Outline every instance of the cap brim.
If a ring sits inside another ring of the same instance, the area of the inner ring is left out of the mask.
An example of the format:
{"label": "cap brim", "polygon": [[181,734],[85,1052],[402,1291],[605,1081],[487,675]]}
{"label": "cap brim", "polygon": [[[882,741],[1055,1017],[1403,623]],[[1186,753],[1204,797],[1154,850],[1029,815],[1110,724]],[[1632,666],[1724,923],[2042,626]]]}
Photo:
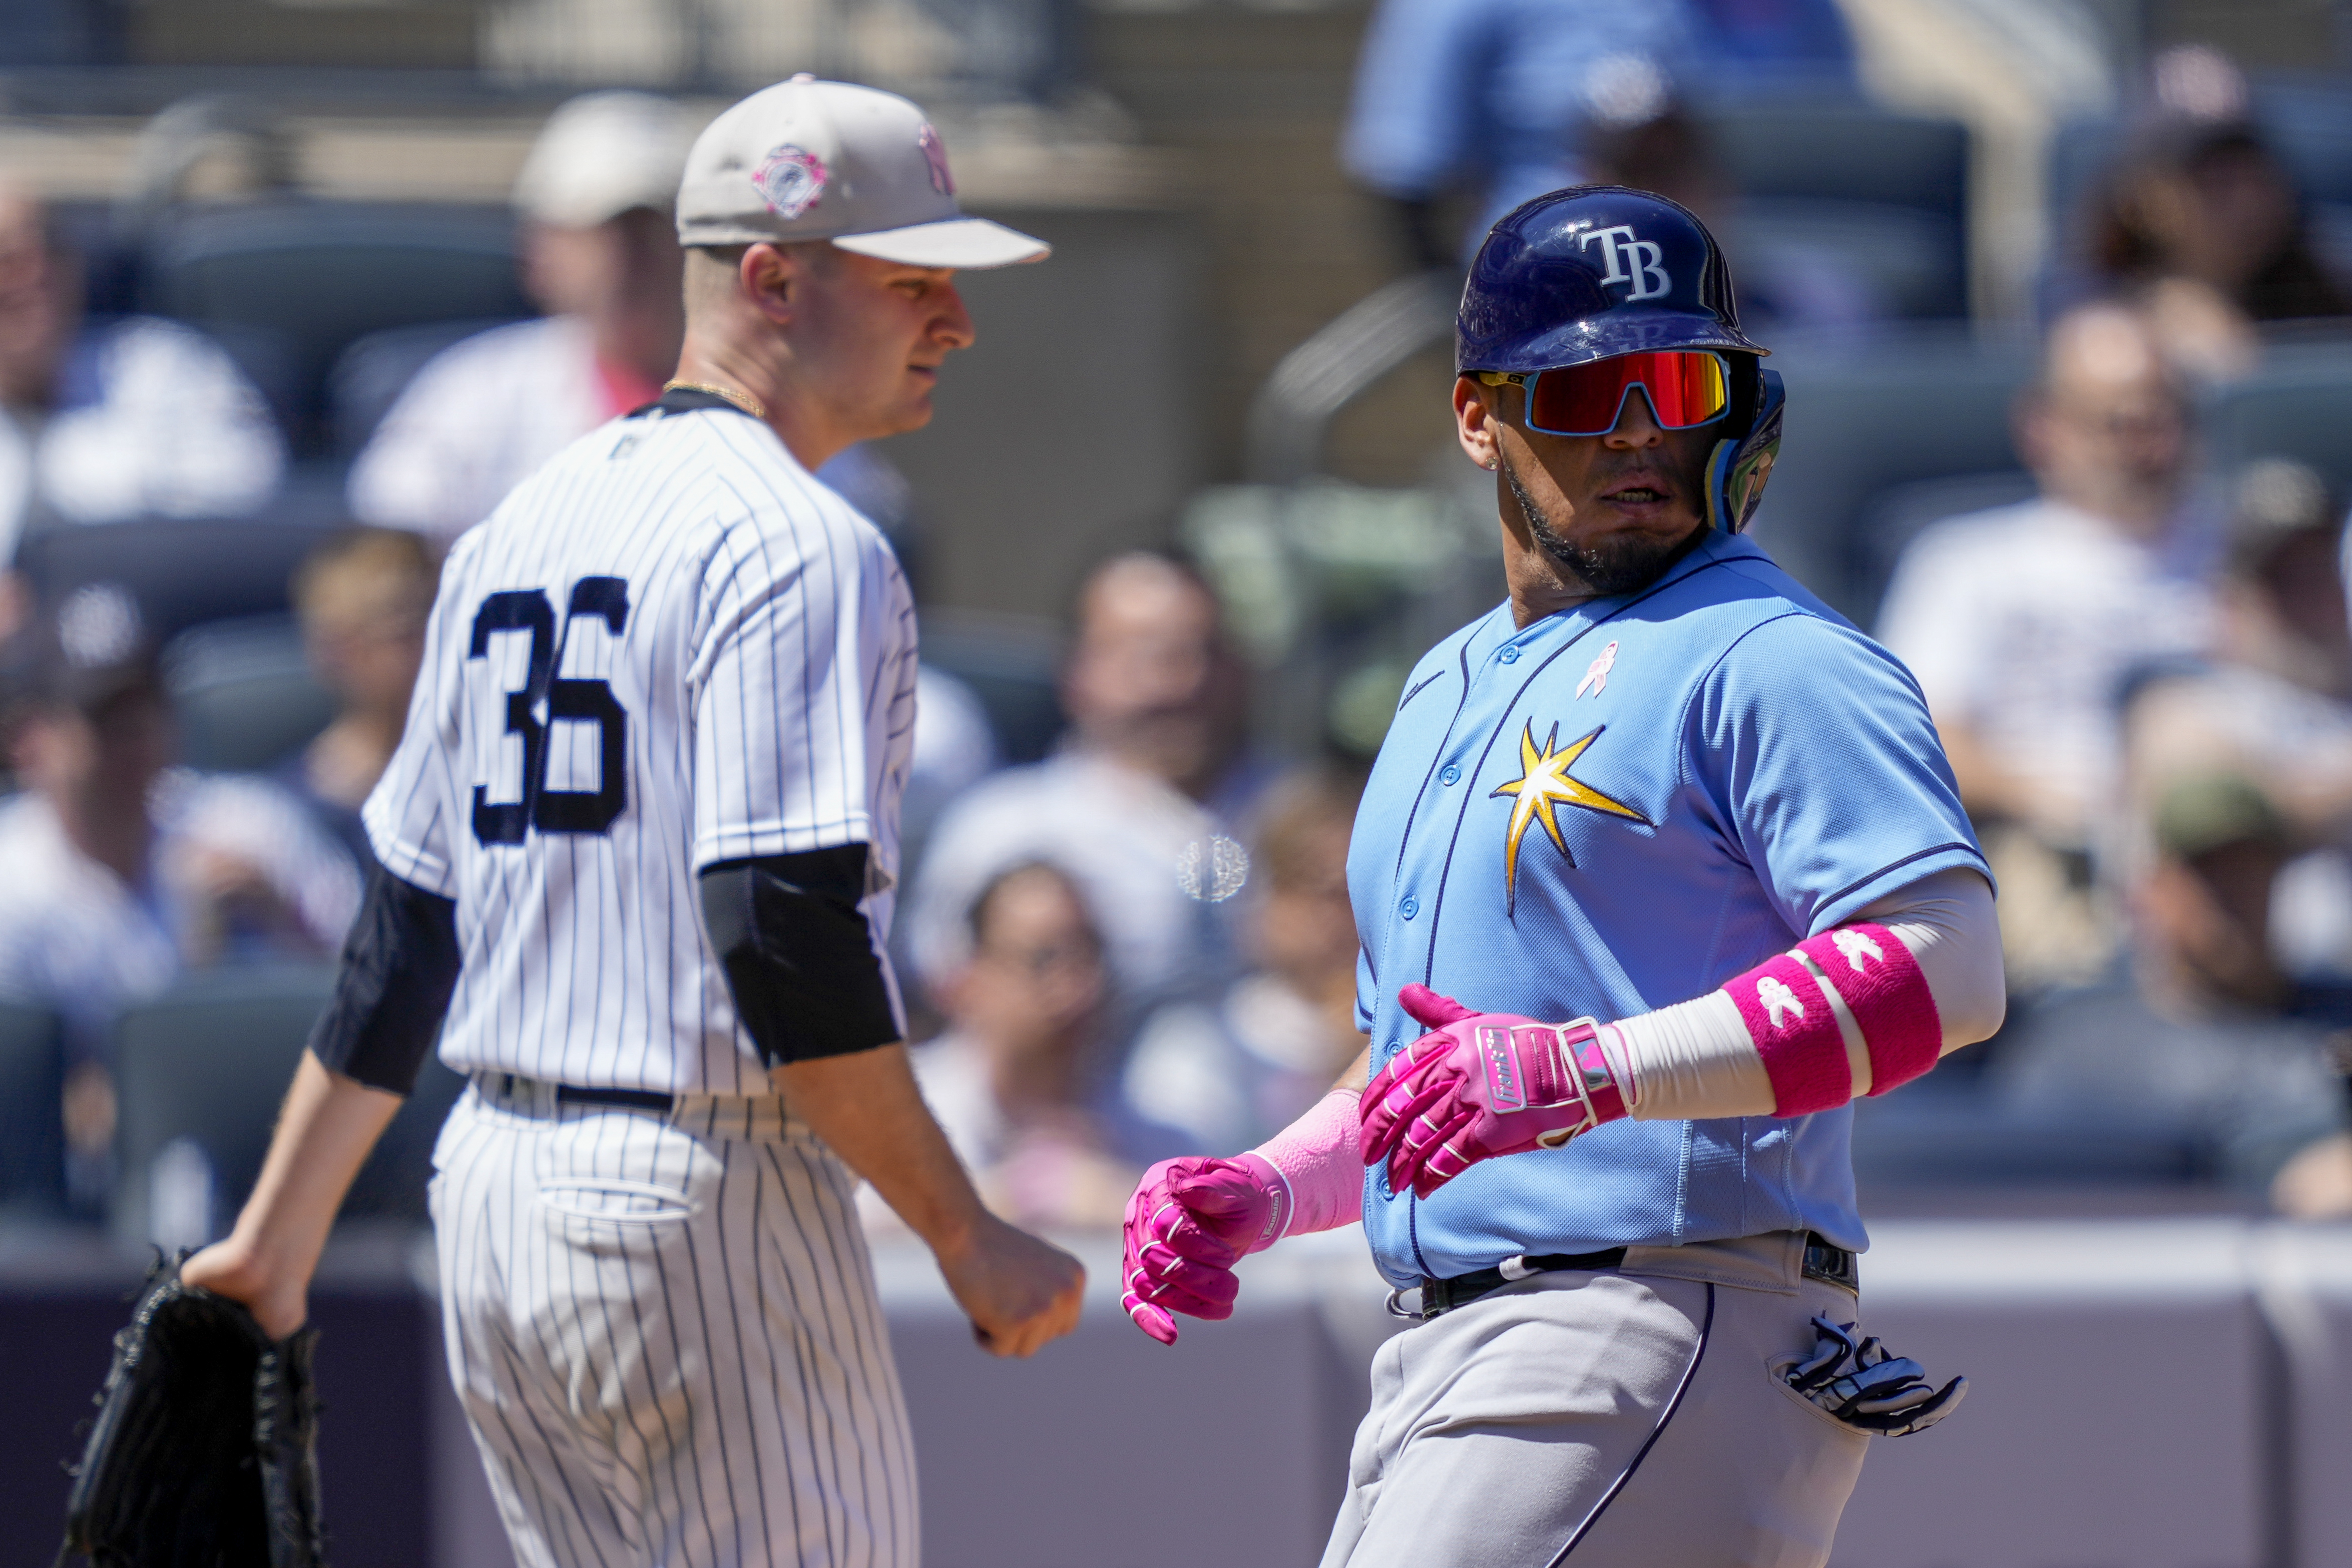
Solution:
{"label": "cap brim", "polygon": [[833,236],[831,243],[838,248],[911,266],[983,270],[1045,259],[1052,248],[1044,242],[987,219],[960,217],[871,233]]}

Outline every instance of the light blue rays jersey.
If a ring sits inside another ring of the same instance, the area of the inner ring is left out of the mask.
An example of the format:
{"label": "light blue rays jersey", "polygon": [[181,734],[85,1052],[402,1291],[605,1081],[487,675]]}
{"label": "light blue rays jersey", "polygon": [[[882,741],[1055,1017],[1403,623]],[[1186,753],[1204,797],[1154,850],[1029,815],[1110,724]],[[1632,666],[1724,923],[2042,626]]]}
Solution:
{"label": "light blue rays jersey", "polygon": [[[1619,1019],[1689,999],[1933,872],[1984,864],[1917,686],[1898,661],[1815,600],[1745,538],[1713,534],[1647,591],[1589,602],[1517,631],[1507,603],[1440,643],[1416,667],[1381,749],[1356,822],[1348,873],[1360,935],[1358,1024],[1370,1032],[1375,1071],[1423,1031],[1397,1004],[1398,988],[1417,980],[1475,1008],[1547,1019]],[[1675,1244],[1808,1228],[1849,1249],[1864,1247],[1849,1157],[1850,1109],[1801,1117],[1615,1123],[1555,1149],[1478,1164],[1426,1201],[1389,1192],[1384,1166],[1368,1172],[1364,1223],[1378,1264],[1393,1282],[1459,1275],[1522,1253],[1580,1253],[1624,1244]]]}

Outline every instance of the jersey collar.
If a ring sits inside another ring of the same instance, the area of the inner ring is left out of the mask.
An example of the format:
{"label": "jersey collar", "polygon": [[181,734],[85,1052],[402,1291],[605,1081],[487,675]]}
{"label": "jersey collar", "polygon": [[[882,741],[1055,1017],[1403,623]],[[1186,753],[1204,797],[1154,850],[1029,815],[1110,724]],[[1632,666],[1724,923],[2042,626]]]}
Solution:
{"label": "jersey collar", "polygon": [[1520,628],[1515,628],[1507,598],[1491,614],[1492,647],[1482,646],[1484,636],[1474,639],[1473,656],[1482,656],[1513,642],[1524,645],[1538,643],[1563,630],[1580,630],[1611,618],[1633,601],[1654,596],[1696,571],[1724,560],[1765,558],[1765,552],[1748,537],[1709,530],[1654,582],[1633,593],[1584,600]]}
{"label": "jersey collar", "polygon": [[677,387],[665,390],[659,397],[631,411],[625,417],[634,418],[656,412],[672,413],[707,410],[719,410],[752,417],[748,410],[723,397],[698,389]]}

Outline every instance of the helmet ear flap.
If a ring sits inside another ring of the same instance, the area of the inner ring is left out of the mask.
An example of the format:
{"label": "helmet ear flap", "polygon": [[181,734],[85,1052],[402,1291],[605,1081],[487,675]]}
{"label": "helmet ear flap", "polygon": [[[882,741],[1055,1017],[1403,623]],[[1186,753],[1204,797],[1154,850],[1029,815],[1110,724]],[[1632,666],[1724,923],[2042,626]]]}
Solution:
{"label": "helmet ear flap", "polygon": [[1724,425],[1724,434],[1715,444],[1708,462],[1706,490],[1709,525],[1729,534],[1743,532],[1752,519],[1773,466],[1780,442],[1785,393],[1780,376],[1742,354],[1748,369],[1734,390],[1733,408]]}

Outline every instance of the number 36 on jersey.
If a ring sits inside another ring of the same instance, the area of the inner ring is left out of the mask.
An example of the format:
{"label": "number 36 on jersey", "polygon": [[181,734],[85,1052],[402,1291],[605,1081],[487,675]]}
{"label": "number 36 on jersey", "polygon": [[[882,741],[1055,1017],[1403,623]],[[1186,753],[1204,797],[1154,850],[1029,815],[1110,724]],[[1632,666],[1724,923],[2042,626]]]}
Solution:
{"label": "number 36 on jersey", "polygon": [[626,716],[605,679],[558,677],[572,639],[583,633],[617,639],[625,628],[629,607],[627,582],[616,577],[591,576],[573,583],[560,621],[551,595],[541,589],[508,590],[488,595],[472,617],[467,670],[469,694],[497,706],[508,740],[494,749],[490,780],[472,788],[470,823],[481,844],[521,844],[530,833],[604,834],[626,808]]}

